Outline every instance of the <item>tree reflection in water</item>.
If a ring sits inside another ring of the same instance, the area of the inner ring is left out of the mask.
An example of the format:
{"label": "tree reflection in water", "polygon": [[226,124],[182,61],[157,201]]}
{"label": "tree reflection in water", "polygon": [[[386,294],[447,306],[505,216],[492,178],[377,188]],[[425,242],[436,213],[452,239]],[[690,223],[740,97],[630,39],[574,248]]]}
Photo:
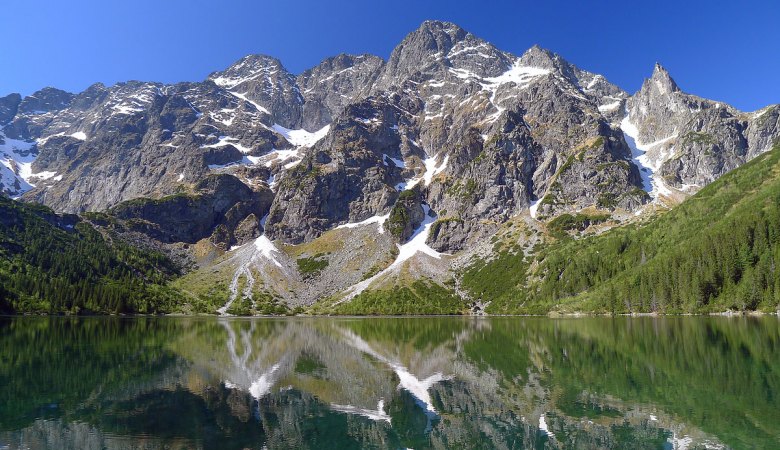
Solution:
{"label": "tree reflection in water", "polygon": [[558,320],[530,318],[235,319],[211,318],[0,318],[0,437],[0,444],[7,447],[132,448],[142,443],[147,448],[561,448],[780,447],[780,414],[775,404],[780,382],[780,324],[773,318],[603,318]]}

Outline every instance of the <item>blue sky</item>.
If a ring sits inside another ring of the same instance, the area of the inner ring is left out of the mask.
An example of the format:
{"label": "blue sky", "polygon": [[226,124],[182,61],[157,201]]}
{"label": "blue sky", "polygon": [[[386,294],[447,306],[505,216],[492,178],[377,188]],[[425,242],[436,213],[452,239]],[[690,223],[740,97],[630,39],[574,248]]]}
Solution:
{"label": "blue sky", "polygon": [[246,54],[263,53],[278,57],[295,74],[336,53],[372,53],[386,58],[397,43],[425,19],[448,20],[510,52],[520,54],[535,43],[554,51],[581,68],[602,74],[632,94],[650,74],[656,60],[665,66],[681,87],[688,92],[726,102],[747,111],[780,101],[780,0],[757,0],[736,2],[667,0],[636,2],[628,0],[516,1],[372,0],[355,1],[337,0],[256,1],[240,0],[136,0],[132,1],[54,0],[10,0],[3,3],[0,36],[0,96],[12,92],[27,94],[47,85],[77,92],[98,81],[108,84],[131,79],[171,82],[201,80],[214,70],[222,69]]}

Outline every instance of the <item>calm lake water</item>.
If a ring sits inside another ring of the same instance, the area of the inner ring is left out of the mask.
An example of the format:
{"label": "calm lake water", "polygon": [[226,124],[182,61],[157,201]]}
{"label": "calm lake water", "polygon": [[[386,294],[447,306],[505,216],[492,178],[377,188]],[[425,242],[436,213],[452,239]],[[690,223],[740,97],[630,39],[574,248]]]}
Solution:
{"label": "calm lake water", "polygon": [[365,319],[71,318],[0,318],[0,449],[32,448],[81,449],[122,448],[337,448],[502,448],[610,448],[633,449],[708,448],[780,448],[780,319],[774,316],[759,318],[688,317],[684,318],[369,318]]}

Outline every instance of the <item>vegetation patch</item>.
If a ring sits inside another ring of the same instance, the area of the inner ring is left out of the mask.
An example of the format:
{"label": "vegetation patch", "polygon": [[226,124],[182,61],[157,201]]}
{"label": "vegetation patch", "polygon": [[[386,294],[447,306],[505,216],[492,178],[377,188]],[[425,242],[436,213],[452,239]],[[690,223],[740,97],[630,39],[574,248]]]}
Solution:
{"label": "vegetation patch", "polygon": [[780,266],[780,186],[776,174],[780,169],[780,151],[776,148],[713,182],[674,209],[641,227],[632,226],[617,228],[601,235],[574,241],[560,242],[548,247],[536,257],[539,262],[534,302],[569,310],[588,310],[602,312],[704,312],[730,310],[775,310],[780,302],[780,277],[776,276],[776,267]]}
{"label": "vegetation patch", "polygon": [[500,251],[494,259],[487,261],[479,259],[468,266],[462,275],[461,282],[462,287],[467,290],[473,299],[477,300],[490,301],[493,312],[506,310],[505,306],[516,303],[524,298],[525,294],[521,288],[525,282],[528,265],[524,254],[520,248],[514,248]]}
{"label": "vegetation patch", "polygon": [[559,175],[564,173],[570,169],[573,165],[574,164],[575,156],[570,154],[565,162],[558,171],[556,175]]}
{"label": "vegetation patch", "polygon": [[447,189],[447,193],[452,196],[458,197],[462,199],[466,200],[474,198],[478,187],[477,182],[473,178],[469,178],[463,183],[459,180],[454,184]]}
{"label": "vegetation patch", "polygon": [[442,226],[449,223],[464,223],[463,219],[459,217],[448,217],[436,220],[431,226],[430,236],[438,236]]}
{"label": "vegetation patch", "polygon": [[329,262],[324,254],[318,254],[313,257],[298,258],[296,261],[299,271],[304,279],[311,278],[316,276],[329,265]]}
{"label": "vegetation patch", "polygon": [[614,161],[605,163],[598,164],[596,167],[597,171],[602,171],[610,167],[616,166],[626,171],[630,170],[630,166],[628,162],[623,160]]}
{"label": "vegetation patch", "polygon": [[683,144],[689,144],[693,143],[698,144],[712,144],[717,143],[715,139],[711,134],[703,132],[695,132],[691,131],[682,137]]}
{"label": "vegetation patch", "polygon": [[616,195],[612,193],[608,192],[601,192],[597,198],[597,207],[605,209],[612,209],[616,207],[618,200]]}
{"label": "vegetation patch", "polygon": [[582,231],[592,225],[604,222],[610,218],[610,214],[598,214],[578,213],[574,215],[565,213],[548,222],[548,229],[552,232]]}
{"label": "vegetation patch", "polygon": [[428,280],[417,280],[406,286],[397,286],[391,289],[365,291],[351,300],[336,306],[330,312],[334,314],[353,315],[398,315],[421,314],[435,314],[458,315],[466,312],[467,306],[461,298],[451,290]]}

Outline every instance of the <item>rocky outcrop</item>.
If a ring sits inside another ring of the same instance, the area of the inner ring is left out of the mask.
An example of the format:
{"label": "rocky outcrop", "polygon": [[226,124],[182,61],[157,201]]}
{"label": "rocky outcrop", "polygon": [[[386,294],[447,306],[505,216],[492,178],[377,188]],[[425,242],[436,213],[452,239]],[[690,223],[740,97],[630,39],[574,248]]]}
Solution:
{"label": "rocky outcrop", "polygon": [[335,57],[326,59],[317,66],[304,72],[297,77],[297,83],[305,100],[300,127],[307,130],[316,131],[333,122],[336,117],[344,110],[346,106],[356,100],[366,89],[372,85],[384,63],[381,58],[371,55],[352,55],[342,54]]}
{"label": "rocky outcrop", "polygon": [[22,98],[21,95],[17,93],[14,93],[0,98],[0,125],[3,125],[12,120],[16,116],[20,102],[21,103]]}
{"label": "rocky outcrop", "polygon": [[414,233],[425,218],[425,214],[419,194],[415,189],[402,191],[391,210],[387,220],[384,226],[393,236],[401,242],[406,242]]}
{"label": "rocky outcrop", "polygon": [[357,222],[381,213],[392,205],[398,194],[393,185],[402,181],[402,169],[389,163],[391,156],[398,158],[401,138],[395,128],[404,125],[404,115],[384,99],[371,98],[360,103],[349,106],[346,111],[332,126],[327,136],[315,145],[303,161],[288,172],[280,183],[267,223],[267,233],[273,238],[295,243],[315,238],[334,225],[345,222]]}
{"label": "rocky outcrop", "polygon": [[226,249],[233,245],[241,245],[258,236],[262,231],[257,217],[261,217],[268,213],[272,196],[271,192],[266,188],[254,192],[232,175],[210,175],[195,186],[193,193],[183,193],[157,199],[141,198],[124,202],[111,209],[111,214],[124,221],[127,227],[135,231],[140,231],[164,243],[184,242],[195,243],[202,239],[210,237],[214,243]]}
{"label": "rocky outcrop", "polygon": [[688,192],[694,192],[761,153],[770,149],[778,135],[778,109],[776,105],[765,108],[755,113],[743,113],[724,103],[701,98],[683,92],[664,67],[656,63],[652,76],[644,82],[641,89],[626,102],[627,121],[638,129],[638,140],[647,148],[647,160],[659,169],[659,175],[664,184]]}
{"label": "rocky outcrop", "polygon": [[250,55],[243,58],[224,71],[212,73],[208,79],[218,85],[259,106],[260,111],[270,115],[273,123],[277,123],[288,128],[296,128],[301,121],[304,100],[296,83],[295,76],[289,72],[278,59],[264,55]]}
{"label": "rocky outcrop", "polygon": [[166,88],[150,83],[131,82],[107,88],[97,84],[74,98],[72,107],[55,116],[47,126],[46,136],[37,140],[38,157],[32,165],[33,172],[52,172],[60,175],[59,179],[47,180],[27,194],[25,198],[45,203],[59,210],[75,212],[105,209],[125,200],[137,197],[156,197],[173,194],[183,185],[194,183],[223,166],[238,163],[249,157],[258,157],[276,148],[290,148],[284,138],[261,124],[255,107],[232,96],[210,83],[184,83]]}

